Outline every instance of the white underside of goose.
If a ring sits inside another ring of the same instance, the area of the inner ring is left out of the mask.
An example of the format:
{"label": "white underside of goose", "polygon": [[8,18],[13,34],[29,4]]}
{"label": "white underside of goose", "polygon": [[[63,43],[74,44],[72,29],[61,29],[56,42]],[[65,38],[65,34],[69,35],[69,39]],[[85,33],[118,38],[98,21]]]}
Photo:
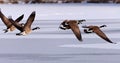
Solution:
{"label": "white underside of goose", "polygon": [[62,25],[60,25],[60,27],[65,28],[67,28]]}
{"label": "white underside of goose", "polygon": [[24,31],[19,34],[25,36],[31,33],[31,31],[28,32]]}
{"label": "white underside of goose", "polygon": [[25,32],[25,31],[19,34],[26,36],[27,34]]}
{"label": "white underside of goose", "polygon": [[10,28],[6,30],[9,32],[11,32]]}

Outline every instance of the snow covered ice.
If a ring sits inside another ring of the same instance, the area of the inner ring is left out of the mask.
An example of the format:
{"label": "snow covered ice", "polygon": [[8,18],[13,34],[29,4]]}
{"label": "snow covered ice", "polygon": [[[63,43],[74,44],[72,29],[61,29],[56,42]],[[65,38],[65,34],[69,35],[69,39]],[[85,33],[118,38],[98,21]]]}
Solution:
{"label": "snow covered ice", "polygon": [[[22,22],[25,22],[32,11],[36,11],[36,15],[37,14],[34,22],[32,26],[32,28],[39,26],[41,29],[34,31],[32,31],[32,33],[26,36],[16,36],[15,34],[19,32],[20,31],[16,30],[13,32],[4,33],[2,30],[6,28],[2,21],[0,21],[0,40],[1,38],[0,45],[0,63],[81,63],[79,62],[86,63],[105,63],[109,62],[110,63],[118,63],[120,62],[119,57],[120,59],[120,27],[119,29],[120,23],[120,15],[119,13],[120,9],[119,5],[115,4],[85,4],[39,4],[29,5],[31,4],[23,5],[19,5],[21,4],[15,5],[8,4],[10,5],[3,4],[5,5],[0,5],[1,11],[6,15],[4,16],[8,16],[10,15],[15,19],[19,16],[23,14],[25,15]],[[86,22],[82,22],[84,23],[78,26],[80,27],[82,33],[83,41],[84,42],[79,42],[74,35],[71,30],[62,30],[58,28],[60,23],[66,19],[86,19]],[[105,41],[99,37],[95,34],[94,33],[90,34],[86,34],[83,32],[83,28],[81,28],[81,26],[86,25],[101,25],[105,24],[108,26],[102,29],[105,33],[112,41],[118,43],[116,44],[111,44]]]}

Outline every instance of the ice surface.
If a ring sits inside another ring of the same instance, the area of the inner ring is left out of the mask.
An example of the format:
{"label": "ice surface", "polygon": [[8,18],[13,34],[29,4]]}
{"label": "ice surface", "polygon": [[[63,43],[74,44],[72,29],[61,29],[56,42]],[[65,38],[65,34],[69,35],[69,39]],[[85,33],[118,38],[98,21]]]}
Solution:
{"label": "ice surface", "polygon": [[37,15],[36,20],[43,20],[41,19],[45,20],[56,19],[58,20],[63,19],[119,19],[119,12],[120,10],[119,5],[107,4],[109,5],[93,5],[77,4],[62,4],[64,5],[57,4],[59,5],[53,4],[39,4],[29,5],[31,4],[25,5],[8,5],[4,4],[6,5],[0,5],[2,12],[7,16],[12,15],[14,19],[15,18],[16,18],[22,14],[25,14],[25,16],[24,20],[26,20],[28,16],[32,11],[36,11]]}
{"label": "ice surface", "polygon": [[[8,4],[10,5],[3,4],[5,5],[0,5],[1,10],[6,16],[13,15],[11,16],[15,19],[19,16],[23,14],[25,15],[25,16],[22,22],[26,22],[26,21],[28,17],[32,11],[36,11],[36,15],[37,14],[34,22],[32,26],[32,28],[39,26],[41,29],[34,31],[32,31],[32,33],[26,36],[16,36],[15,34],[20,32],[17,30],[16,30],[12,32],[4,33],[2,30],[6,28],[1,20],[0,23],[0,63],[81,63],[118,63],[120,62],[119,57],[120,59],[120,27],[119,29],[120,23],[120,15],[119,13],[120,9],[119,5],[111,4],[98,4],[100,5],[94,4],[62,4],[51,4],[53,5],[47,4],[39,4],[29,5],[31,4],[23,5],[14,5]],[[60,23],[66,19],[86,19],[87,21],[80,25],[79,26],[82,33],[83,41],[83,42],[78,41],[71,30],[62,30],[58,29]],[[93,33],[91,34],[86,34],[83,32],[83,28],[81,28],[81,26],[86,25],[101,25],[106,23],[107,27],[101,29],[105,32],[105,33],[112,41],[118,43],[116,44],[110,44]]]}
{"label": "ice surface", "polygon": [[87,44],[77,45],[79,44],[75,45],[71,44],[73,45],[62,45],[59,47],[74,47],[79,48],[77,47],[84,48],[92,48],[105,49],[120,49],[120,48],[119,44],[120,45],[119,43],[115,44],[109,44],[101,43],[103,44],[100,43],[96,44]]}

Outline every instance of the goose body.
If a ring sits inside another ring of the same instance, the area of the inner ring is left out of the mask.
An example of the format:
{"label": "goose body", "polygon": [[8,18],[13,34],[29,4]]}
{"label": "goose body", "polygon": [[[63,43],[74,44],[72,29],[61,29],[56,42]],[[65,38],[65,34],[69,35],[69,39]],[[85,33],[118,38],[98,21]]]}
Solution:
{"label": "goose body", "polygon": [[[4,29],[5,33],[9,31],[14,31],[15,29],[15,28],[9,20],[1,11],[0,9],[0,17],[4,24],[6,25],[7,29]],[[16,19],[15,22],[19,22],[23,19],[24,15],[22,15]]]}
{"label": "goose body", "polygon": [[20,24],[15,22],[15,20],[14,22],[12,18],[9,18],[10,22],[21,32],[19,33],[15,34],[17,35],[26,35],[30,34],[32,30],[35,30],[40,28],[38,27],[31,29],[31,26],[35,18],[35,13],[36,15],[35,11],[33,11],[28,18],[26,23],[23,25]]}
{"label": "goose body", "polygon": [[61,23],[59,28],[64,30],[69,29],[71,29],[72,30],[76,37],[79,41],[82,41],[82,38],[80,30],[78,24],[79,24],[84,21],[86,20],[77,21],[79,20],[66,20]]}
{"label": "goose body", "polygon": [[83,28],[88,28],[88,30],[85,29],[84,32],[87,33],[95,33],[100,37],[110,43],[115,43],[113,42],[107,37],[105,33],[103,33],[103,30],[102,32],[100,28],[105,27],[103,26],[99,26],[101,27],[95,26],[83,26]]}

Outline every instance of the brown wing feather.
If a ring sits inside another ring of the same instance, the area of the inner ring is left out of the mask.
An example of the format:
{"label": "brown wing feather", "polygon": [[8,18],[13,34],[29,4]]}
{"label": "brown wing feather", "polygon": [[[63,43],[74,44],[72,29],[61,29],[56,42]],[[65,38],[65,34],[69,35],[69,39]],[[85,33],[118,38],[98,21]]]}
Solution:
{"label": "brown wing feather", "polygon": [[110,43],[113,43],[102,31],[98,28],[92,30],[94,31],[94,32],[103,39]]}
{"label": "brown wing feather", "polygon": [[[15,20],[16,23],[20,22],[23,18],[24,16],[24,14],[22,15]],[[8,27],[6,28],[9,29],[12,31],[15,30],[14,24],[13,26],[12,24]]]}
{"label": "brown wing feather", "polygon": [[1,11],[0,9],[0,17],[3,22],[6,26],[7,27],[12,26],[10,25],[13,23],[9,22],[9,20]]}
{"label": "brown wing feather", "polygon": [[25,14],[22,15],[15,20],[15,22],[19,22],[23,19],[24,15]]}
{"label": "brown wing feather", "polygon": [[79,41],[82,41],[82,38],[81,33],[77,24],[75,23],[69,23],[69,25],[71,28],[71,29]]}
{"label": "brown wing feather", "polygon": [[13,25],[19,30],[22,32],[23,31],[23,27],[18,23],[17,23],[11,18],[9,18],[9,20],[12,24]]}
{"label": "brown wing feather", "polygon": [[33,11],[27,20],[27,22],[25,24],[24,29],[31,29],[31,24],[33,23],[35,16],[35,10],[34,13]]}

